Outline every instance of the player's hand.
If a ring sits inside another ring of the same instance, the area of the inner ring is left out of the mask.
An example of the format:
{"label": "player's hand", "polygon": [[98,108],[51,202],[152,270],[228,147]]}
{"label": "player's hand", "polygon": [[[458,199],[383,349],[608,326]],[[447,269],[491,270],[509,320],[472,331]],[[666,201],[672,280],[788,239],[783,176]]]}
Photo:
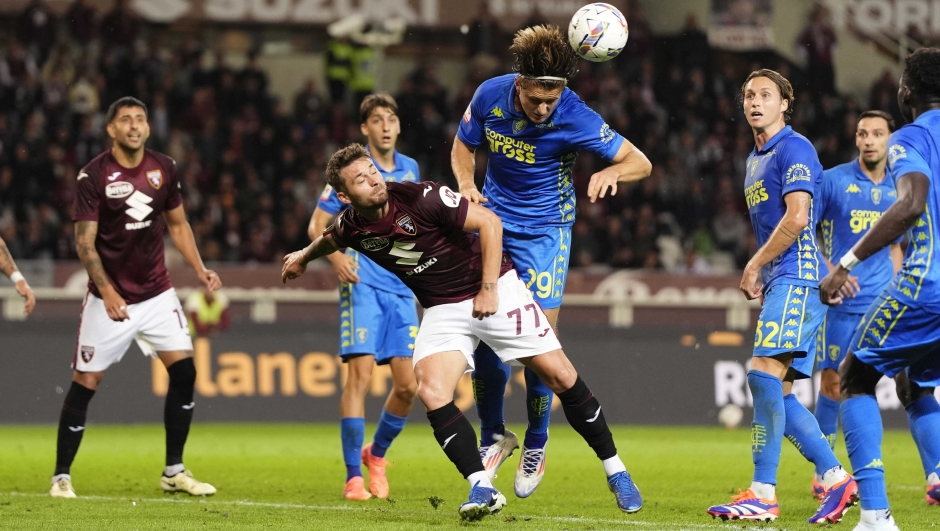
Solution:
{"label": "player's hand", "polygon": [[489,202],[476,187],[475,185],[471,185],[467,187],[460,187],[459,190],[460,194],[469,201],[474,203],[483,204]]}
{"label": "player's hand", "polygon": [[589,198],[592,204],[599,198],[604,198],[607,194],[609,188],[611,196],[615,195],[617,191],[618,175],[613,171],[608,168],[592,175],[587,192]]}
{"label": "player's hand", "polygon": [[746,267],[740,283],[740,289],[748,300],[756,299],[762,296],[762,285],[760,277],[760,272],[759,268],[754,267],[749,264]]}
{"label": "player's hand", "polygon": [[125,301],[112,287],[108,292],[102,293],[103,300],[107,314],[114,321],[119,322],[130,319],[129,315],[127,312],[127,305]]}
{"label": "player's hand", "polygon": [[286,284],[287,280],[295,279],[301,276],[306,270],[306,264],[303,251],[296,251],[289,254],[284,257],[284,265],[282,269],[282,282]]}
{"label": "player's hand", "polygon": [[849,275],[847,277],[846,283],[841,287],[840,292],[842,299],[850,298],[854,298],[856,294],[860,292],[860,287],[858,283],[858,277]]}
{"label": "player's hand", "polygon": [[15,285],[16,292],[25,299],[24,315],[29,315],[33,310],[36,303],[34,294],[26,281],[27,280],[20,280]]}
{"label": "player's hand", "polygon": [[358,266],[354,260],[346,254],[342,252],[335,252],[327,256],[332,264],[335,272],[340,282],[356,284],[360,281],[357,272]]}
{"label": "player's hand", "polygon": [[841,304],[843,300],[840,290],[846,282],[849,276],[849,271],[838,265],[830,271],[820,284],[820,290],[819,295],[822,303],[833,306]]}
{"label": "player's hand", "polygon": [[211,291],[215,291],[221,288],[222,284],[220,279],[217,273],[211,270],[204,270],[198,274],[199,278],[207,288]]}
{"label": "player's hand", "polygon": [[473,308],[472,317],[481,320],[498,312],[499,301],[496,287],[496,283],[484,283],[481,290],[473,300]]}

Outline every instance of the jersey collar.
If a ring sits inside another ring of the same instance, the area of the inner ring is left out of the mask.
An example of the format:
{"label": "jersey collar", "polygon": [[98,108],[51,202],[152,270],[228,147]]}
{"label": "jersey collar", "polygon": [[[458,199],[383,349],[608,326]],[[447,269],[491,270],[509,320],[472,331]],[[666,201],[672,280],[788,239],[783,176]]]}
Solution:
{"label": "jersey collar", "polygon": [[794,133],[790,125],[786,125],[783,129],[770,138],[760,151],[758,151],[756,144],[752,154],[760,154],[765,153],[773,149],[778,142],[784,138]]}
{"label": "jersey collar", "polygon": [[393,148],[393,161],[395,166],[391,172],[388,172],[381,167],[375,160],[371,155],[371,151],[367,144],[364,149],[369,153],[373,163],[380,172],[385,173],[393,173],[398,171],[403,168],[403,167],[399,152]]}
{"label": "jersey collar", "polygon": [[932,109],[925,112],[920,115],[915,119],[913,123],[921,122],[923,120],[930,116],[934,115],[934,113],[940,113],[940,109]]}
{"label": "jersey collar", "polygon": [[886,169],[886,174],[880,183],[876,183],[873,181],[862,171],[860,157],[856,157],[852,162],[853,166],[853,174],[855,178],[862,182],[867,183],[874,187],[885,185],[888,183],[889,176]]}

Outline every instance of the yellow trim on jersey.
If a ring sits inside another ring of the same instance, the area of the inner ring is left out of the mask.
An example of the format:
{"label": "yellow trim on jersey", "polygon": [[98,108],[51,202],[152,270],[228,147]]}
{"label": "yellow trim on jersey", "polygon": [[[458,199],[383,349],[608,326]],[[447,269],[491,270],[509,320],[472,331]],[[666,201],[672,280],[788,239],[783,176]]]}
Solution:
{"label": "yellow trim on jersey", "polygon": [[927,232],[929,244],[929,248],[927,252],[927,262],[924,268],[923,274],[920,277],[917,289],[913,298],[915,300],[917,300],[924,280],[928,274],[930,269],[933,252],[934,242],[932,220],[929,210],[929,206],[925,206],[925,210],[924,217],[927,221]]}
{"label": "yellow trim on jersey", "polygon": [[792,293],[793,286],[792,285],[788,287],[788,293],[786,298],[786,302],[783,306],[782,314],[780,322],[781,326],[778,335],[777,347],[780,348],[783,335],[783,325],[786,319],[787,311],[790,305],[790,296]]}

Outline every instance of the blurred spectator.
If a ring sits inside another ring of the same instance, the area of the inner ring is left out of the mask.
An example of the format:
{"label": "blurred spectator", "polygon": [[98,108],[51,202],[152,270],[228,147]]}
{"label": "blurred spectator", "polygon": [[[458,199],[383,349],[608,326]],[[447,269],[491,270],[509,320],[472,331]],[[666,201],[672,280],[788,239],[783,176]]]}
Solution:
{"label": "blurred spectator", "polygon": [[488,2],[480,2],[478,11],[475,17],[468,25],[466,40],[466,48],[467,56],[471,57],[481,54],[493,56],[500,55],[506,46],[507,36],[490,10]]}
{"label": "blurred spectator", "polygon": [[138,16],[130,11],[127,6],[127,0],[116,0],[114,8],[104,16],[101,22],[101,36],[106,49],[114,48],[120,54],[128,53],[130,47],[135,39],[140,37],[141,25]]}
{"label": "blurred spectator", "polygon": [[805,56],[807,64],[807,74],[810,90],[814,95],[835,94],[835,76],[833,62],[832,51],[837,42],[837,37],[830,23],[830,14],[828,9],[821,4],[817,4],[811,16],[811,21],[798,38],[798,42],[801,51]]}
{"label": "blurred spectator", "polygon": [[230,323],[229,301],[223,291],[213,292],[207,289],[199,289],[193,291],[184,301],[184,310],[187,316],[191,335],[195,337],[210,337],[220,331],[228,330]]}
{"label": "blurred spectator", "polygon": [[80,45],[87,46],[97,33],[97,13],[94,7],[88,4],[88,0],[76,0],[71,5],[65,15],[71,37]]}
{"label": "blurred spectator", "polygon": [[16,21],[17,37],[22,43],[34,53],[39,64],[44,63],[54,43],[55,38],[57,18],[53,12],[46,4],[45,0],[31,0],[24,11],[20,15]]}

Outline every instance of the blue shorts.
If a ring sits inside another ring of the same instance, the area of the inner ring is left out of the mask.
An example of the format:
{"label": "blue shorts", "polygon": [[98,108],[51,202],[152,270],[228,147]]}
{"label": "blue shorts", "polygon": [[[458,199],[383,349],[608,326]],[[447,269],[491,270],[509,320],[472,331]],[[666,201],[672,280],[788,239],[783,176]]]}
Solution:
{"label": "blue shorts", "polygon": [[817,334],[816,363],[816,370],[830,369],[838,371],[840,365],[850,347],[852,339],[864,314],[839,311],[831,308],[827,313]]}
{"label": "blue shorts", "polygon": [[816,336],[828,309],[819,299],[818,288],[813,287],[783,284],[776,284],[766,292],[756,330],[753,357],[771,357],[792,352],[794,358],[791,366],[797,373],[797,379],[812,377],[816,348]]}
{"label": "blue shorts", "polygon": [[891,378],[901,371],[906,369],[910,380],[922,387],[940,387],[940,315],[927,312],[917,307],[904,305],[885,291],[876,300],[865,315],[861,326],[852,339],[852,349],[857,358]]}
{"label": "blue shorts", "polygon": [[388,364],[393,357],[411,357],[419,325],[415,303],[412,296],[404,296],[372,287],[362,283],[356,284],[341,283],[340,288],[340,355],[345,363],[351,357],[362,355],[374,355],[377,364]]}
{"label": "blue shorts", "polygon": [[543,309],[553,309],[561,306],[570,255],[571,227],[529,227],[503,222],[503,246],[512,259],[520,278],[532,293],[535,299]]}

